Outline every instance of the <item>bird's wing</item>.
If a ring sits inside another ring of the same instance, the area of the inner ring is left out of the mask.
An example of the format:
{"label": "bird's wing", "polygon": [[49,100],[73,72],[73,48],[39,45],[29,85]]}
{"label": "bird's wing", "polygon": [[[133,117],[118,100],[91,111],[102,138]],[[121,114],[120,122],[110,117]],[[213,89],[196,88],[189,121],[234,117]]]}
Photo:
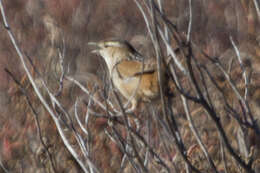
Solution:
{"label": "bird's wing", "polygon": [[120,77],[125,78],[135,77],[141,75],[145,74],[154,73],[156,69],[155,70],[154,66],[150,66],[150,67],[146,65],[139,61],[134,61],[124,60],[117,64],[116,67],[115,67],[118,72]]}

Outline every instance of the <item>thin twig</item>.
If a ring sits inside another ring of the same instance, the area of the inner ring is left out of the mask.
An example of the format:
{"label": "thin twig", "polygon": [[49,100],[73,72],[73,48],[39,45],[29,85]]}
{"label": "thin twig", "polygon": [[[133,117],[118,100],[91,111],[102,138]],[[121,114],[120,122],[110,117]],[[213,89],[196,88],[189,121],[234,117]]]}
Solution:
{"label": "thin twig", "polygon": [[[65,77],[65,78],[70,81],[77,85],[80,89],[84,92],[97,104],[105,111],[106,111],[106,106],[100,102],[100,101],[90,94],[90,93],[87,88],[83,86],[80,82],[73,78],[68,76]],[[111,115],[113,115],[113,113],[111,112],[108,113]]]}
{"label": "thin twig", "polygon": [[224,169],[225,173],[228,173],[227,167],[227,163],[225,162],[227,162],[225,154],[224,145],[224,144],[221,137],[220,138],[220,143],[221,153],[222,161],[224,165]]}
{"label": "thin twig", "polygon": [[166,106],[164,94],[163,88],[162,77],[162,71],[161,67],[162,61],[162,54],[161,47],[159,45],[159,39],[157,27],[158,23],[155,15],[154,8],[154,0],[149,0],[150,4],[150,10],[152,22],[152,26],[154,30],[154,33],[152,33],[151,38],[153,37],[153,43],[155,50],[157,62],[157,68],[158,74],[157,72],[159,86],[160,96],[162,108],[162,112],[165,119],[167,115]]}
{"label": "thin twig", "polygon": [[74,105],[74,114],[79,125],[82,131],[83,131],[88,137],[89,133],[80,120],[78,114],[78,99],[76,99],[76,101]]}
{"label": "thin twig", "polygon": [[165,45],[167,48],[168,53],[170,54],[174,62],[177,66],[184,74],[185,75],[187,75],[188,74],[186,70],[181,63],[177,58],[177,57],[174,51],[166,39],[162,31],[159,26],[157,26],[159,33],[165,44]]}
{"label": "thin twig", "polygon": [[187,118],[189,123],[190,129],[192,130],[193,134],[195,137],[197,141],[200,146],[200,147],[203,152],[213,171],[216,173],[218,172],[215,165],[208,152],[204,144],[201,139],[197,130],[194,125],[192,118],[190,114],[190,111],[188,106],[187,101],[184,96],[181,96],[185,112]]}
{"label": "thin twig", "polygon": [[27,103],[32,111],[32,113],[33,113],[37,128],[37,130],[41,144],[43,147],[51,163],[51,166],[54,172],[56,173],[57,171],[54,165],[54,162],[50,152],[49,153],[48,146],[45,144],[41,131],[40,123],[38,118],[39,116],[37,112],[32,105],[32,102],[30,100],[29,95],[25,88],[22,85],[8,69],[5,69],[6,73],[10,76],[19,88],[25,97],[27,102]]}
{"label": "thin twig", "polygon": [[191,34],[192,20],[192,5],[191,0],[189,0],[189,22],[187,34],[187,42],[190,42]]}
{"label": "thin twig", "polygon": [[23,67],[25,71],[27,76],[28,76],[29,80],[32,85],[35,92],[39,99],[51,116],[55,123],[58,131],[61,137],[63,142],[69,151],[79,164],[83,170],[84,172],[88,172],[86,167],[85,165],[79,157],[75,150],[74,150],[65,136],[58,118],[57,117],[54,112],[44,98],[34,80],[25,62],[24,57],[22,52],[18,46],[16,42],[15,38],[7,22],[6,17],[2,3],[2,0],[0,0],[0,8],[4,23],[4,25],[10,38],[13,45],[21,61]]}
{"label": "thin twig", "polygon": [[244,80],[245,86],[244,96],[244,100],[246,101],[248,96],[248,84],[249,86],[248,78],[246,72],[246,70],[243,64],[242,57],[241,59],[240,53],[235,43],[234,42],[232,37],[230,35],[230,40],[237,56],[236,56],[240,65],[242,72]]}
{"label": "thin twig", "polygon": [[63,47],[62,52],[62,54],[60,49],[59,51],[59,59],[61,71],[61,73],[59,81],[59,88],[56,94],[55,95],[56,97],[60,95],[62,93],[63,85],[64,78],[65,74],[64,64],[65,54],[65,50],[66,52],[64,40],[63,38]]}
{"label": "thin twig", "polygon": [[[245,161],[240,158],[236,153],[230,144],[227,137],[225,132],[219,119],[216,112],[211,108],[203,96],[203,95],[199,86],[196,80],[191,62],[191,58],[193,57],[191,45],[189,48],[189,54],[187,58],[187,63],[191,78],[192,81],[195,86],[197,92],[201,100],[201,103],[200,103],[208,113],[215,124],[220,134],[223,139],[225,145],[228,151],[235,160],[249,173],[253,173],[254,172],[250,166],[251,165],[246,164]],[[231,78],[228,76],[227,76],[227,77]]]}

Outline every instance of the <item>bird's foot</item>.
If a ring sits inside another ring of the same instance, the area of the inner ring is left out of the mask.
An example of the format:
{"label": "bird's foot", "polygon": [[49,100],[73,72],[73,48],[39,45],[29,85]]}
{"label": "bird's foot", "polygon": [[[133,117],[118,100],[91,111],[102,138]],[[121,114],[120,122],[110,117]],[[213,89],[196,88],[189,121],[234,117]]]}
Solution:
{"label": "bird's foot", "polygon": [[130,107],[132,108],[126,109],[128,108],[124,108],[124,114],[123,113],[122,111],[118,111],[116,112],[117,114],[115,115],[119,116],[123,116],[121,115],[127,114],[131,114],[135,113],[135,110],[137,109]]}
{"label": "bird's foot", "polygon": [[130,108],[131,109],[127,109],[126,108],[125,113],[129,114],[130,113],[134,113],[134,109]]}

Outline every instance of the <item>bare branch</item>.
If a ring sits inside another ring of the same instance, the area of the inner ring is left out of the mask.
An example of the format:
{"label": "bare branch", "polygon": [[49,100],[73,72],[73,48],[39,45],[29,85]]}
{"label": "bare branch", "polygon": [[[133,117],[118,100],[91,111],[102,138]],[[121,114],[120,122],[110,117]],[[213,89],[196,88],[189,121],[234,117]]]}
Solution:
{"label": "bare branch", "polygon": [[187,42],[191,41],[190,40],[191,34],[192,20],[192,5],[191,0],[189,0],[189,22],[187,36]]}
{"label": "bare branch", "polygon": [[[187,58],[187,63],[191,78],[192,81],[195,86],[196,90],[201,100],[201,104],[210,116],[214,122],[219,132],[228,151],[235,160],[249,173],[253,173],[254,172],[251,168],[250,165],[246,164],[245,161],[240,158],[236,153],[230,144],[221,123],[220,122],[216,112],[213,109],[207,102],[203,96],[203,95],[199,86],[196,80],[191,62],[191,58],[193,57],[192,53],[192,49],[193,48],[189,47],[189,55]],[[229,77],[231,76],[227,75],[228,78],[231,78]]]}
{"label": "bare branch", "polygon": [[240,65],[243,75],[245,86],[244,96],[244,100],[246,101],[248,96],[248,87],[249,83],[248,78],[246,72],[246,70],[243,64],[242,57],[241,59],[240,53],[237,47],[234,42],[232,37],[230,35],[230,40],[237,56],[238,61]]}
{"label": "bare branch", "polygon": [[63,47],[62,52],[62,54],[60,49],[59,51],[59,58],[61,73],[59,83],[59,88],[56,94],[55,95],[56,97],[60,95],[62,91],[63,87],[63,83],[65,74],[64,64],[65,54],[65,50],[66,52],[64,40],[63,38]]}
{"label": "bare branch", "polygon": [[5,69],[5,70],[11,77],[18,86],[25,97],[28,104],[32,111],[32,113],[33,113],[37,128],[37,133],[38,131],[40,141],[45,151],[46,152],[51,163],[51,166],[54,172],[56,173],[57,171],[55,167],[55,165],[52,157],[50,151],[49,153],[48,147],[45,143],[41,132],[41,129],[38,117],[39,117],[38,113],[37,112],[32,105],[31,101],[30,100],[29,95],[25,88],[22,85],[8,69]]}
{"label": "bare branch", "polygon": [[39,99],[51,116],[55,123],[58,131],[65,145],[72,155],[77,161],[83,170],[84,172],[88,172],[88,171],[85,165],[79,157],[75,150],[74,150],[65,136],[58,118],[57,117],[54,112],[50,107],[49,105],[43,97],[30,72],[24,60],[24,57],[20,49],[17,44],[13,34],[7,22],[4,10],[2,3],[2,0],[0,0],[0,8],[4,23],[5,27],[7,30],[9,37],[10,38],[15,49],[20,59],[24,69],[30,82],[32,85],[35,92]]}
{"label": "bare branch", "polygon": [[227,163],[225,162],[227,162],[225,154],[224,145],[223,141],[222,140],[220,136],[220,139],[221,143],[220,141],[221,155],[222,161],[224,165],[224,169],[225,173],[228,173],[227,167]]}
{"label": "bare branch", "polygon": [[189,122],[190,129],[192,130],[193,134],[195,137],[202,150],[210,165],[213,171],[216,173],[218,172],[215,165],[208,152],[200,137],[198,132],[194,125],[192,118],[190,114],[190,111],[188,106],[187,101],[184,96],[181,96],[185,112],[187,118]]}
{"label": "bare branch", "polygon": [[78,113],[78,108],[77,110],[78,106],[78,99],[77,99],[74,105],[74,113],[77,121],[82,131],[88,136],[89,134],[87,130],[82,123],[79,118]]}
{"label": "bare branch", "polygon": [[1,158],[0,161],[0,165],[4,172],[7,173],[11,173],[5,168],[4,163],[3,165]]}
{"label": "bare branch", "polygon": [[167,41],[162,31],[159,26],[157,26],[159,33],[165,44],[167,48],[168,52],[171,56],[174,62],[181,71],[186,75],[188,74],[186,70],[182,65],[179,60],[178,60],[176,55],[174,51],[170,45]]}
{"label": "bare branch", "polygon": [[[84,92],[97,104],[105,111],[107,110],[106,106],[101,103],[101,102],[91,95],[87,88],[83,86],[80,82],[73,78],[68,76],[65,77],[65,78],[70,81],[77,85],[80,89]],[[111,112],[108,113],[111,115],[113,115],[113,113]]]}
{"label": "bare branch", "polygon": [[253,0],[256,10],[258,17],[259,21],[260,19],[260,15],[259,2],[258,0]]}

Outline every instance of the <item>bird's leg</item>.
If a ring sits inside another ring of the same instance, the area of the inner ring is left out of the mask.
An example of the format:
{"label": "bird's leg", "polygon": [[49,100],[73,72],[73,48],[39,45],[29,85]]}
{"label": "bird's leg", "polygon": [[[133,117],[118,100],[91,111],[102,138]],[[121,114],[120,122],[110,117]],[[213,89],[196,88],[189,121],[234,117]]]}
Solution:
{"label": "bird's leg", "polygon": [[137,100],[133,99],[132,98],[131,104],[131,108],[127,109],[126,112],[127,113],[132,113],[135,109],[136,111],[137,104],[138,104]]}
{"label": "bird's leg", "polygon": [[139,124],[141,124],[139,120],[136,116],[136,113],[137,109],[136,109],[138,105],[138,100],[134,99],[131,101],[131,108],[126,110],[126,113],[132,115],[127,117],[132,119],[131,127],[135,127],[137,132],[138,130],[139,132],[141,125]]}
{"label": "bird's leg", "polygon": [[[138,104],[138,101],[134,99],[131,101],[131,108],[127,109],[126,109],[129,104],[124,105],[124,109],[126,114],[131,114],[135,112],[133,111],[135,111]],[[118,113],[117,116],[122,116],[123,115],[122,112],[116,112]]]}

